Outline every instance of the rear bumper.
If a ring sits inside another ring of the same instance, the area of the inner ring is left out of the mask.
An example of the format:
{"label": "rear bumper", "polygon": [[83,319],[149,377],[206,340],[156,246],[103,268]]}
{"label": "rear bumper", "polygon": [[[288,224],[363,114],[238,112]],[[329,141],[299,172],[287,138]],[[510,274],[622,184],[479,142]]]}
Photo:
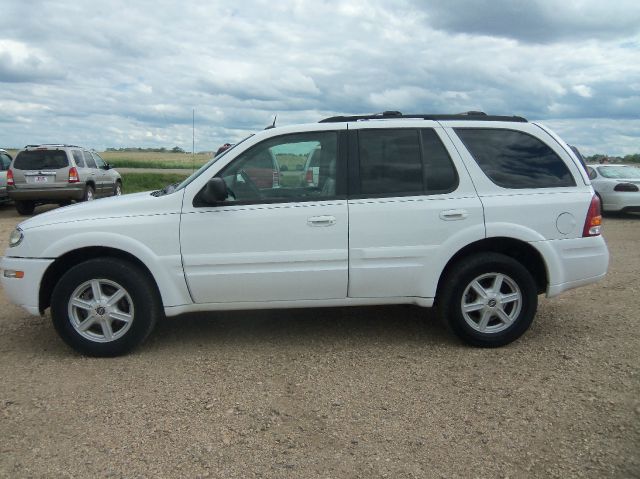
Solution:
{"label": "rear bumper", "polygon": [[546,261],[547,271],[549,282],[546,293],[547,297],[552,297],[571,289],[597,282],[603,278],[607,273],[609,261],[609,253],[603,236],[546,241],[534,243],[542,253]]}
{"label": "rear bumper", "polygon": [[85,189],[84,183],[71,186],[42,188],[7,188],[8,196],[12,199],[16,200],[45,201],[74,200],[79,200],[83,198]]}
{"label": "rear bumper", "polygon": [[[39,290],[43,275],[49,266],[53,263],[54,259],[34,259],[3,257],[0,261],[0,281],[5,293],[10,301],[15,304],[21,306],[33,315],[39,315]],[[15,278],[7,278],[4,274],[6,270],[20,271],[24,272],[24,277],[19,279]]]}
{"label": "rear bumper", "polygon": [[640,192],[619,192],[614,194],[610,194],[603,198],[603,203],[602,207],[603,211],[609,212],[632,211],[640,211]]}

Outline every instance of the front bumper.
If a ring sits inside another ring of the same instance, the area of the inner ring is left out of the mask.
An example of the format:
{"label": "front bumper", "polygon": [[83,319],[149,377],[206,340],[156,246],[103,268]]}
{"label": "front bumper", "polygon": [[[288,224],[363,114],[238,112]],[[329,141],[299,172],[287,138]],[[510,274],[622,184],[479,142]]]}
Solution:
{"label": "front bumper", "polygon": [[[54,259],[41,259],[23,258],[3,257],[0,261],[0,281],[5,293],[10,301],[24,308],[30,313],[34,315],[39,315],[39,292],[42,279],[47,268],[53,263]],[[11,278],[5,277],[5,270],[14,271],[22,271],[25,275],[21,278]]]}

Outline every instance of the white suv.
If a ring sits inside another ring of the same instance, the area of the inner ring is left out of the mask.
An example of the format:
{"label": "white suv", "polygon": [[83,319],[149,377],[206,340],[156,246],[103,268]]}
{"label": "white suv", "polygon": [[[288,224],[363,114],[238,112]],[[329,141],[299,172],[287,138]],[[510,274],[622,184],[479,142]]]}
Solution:
{"label": "white suv", "polygon": [[[518,117],[488,116],[479,112],[457,115],[404,115],[387,112],[376,115],[328,118],[316,124],[271,128],[249,137],[212,160],[181,184],[156,191],[106,199],[41,214],[24,222],[10,235],[10,246],[1,262],[3,287],[11,300],[37,315],[50,307],[54,326],[65,342],[84,354],[102,356],[124,354],[145,339],[159,318],[194,311],[390,304],[406,303],[438,308],[439,314],[461,339],[476,346],[500,346],[515,340],[528,329],[536,312],[538,294],[552,295],[600,280],[607,272],[608,250],[600,232],[600,206],[584,170],[567,144],[545,127]],[[305,158],[316,149],[321,152],[317,183],[256,184],[247,172],[262,155]]]}

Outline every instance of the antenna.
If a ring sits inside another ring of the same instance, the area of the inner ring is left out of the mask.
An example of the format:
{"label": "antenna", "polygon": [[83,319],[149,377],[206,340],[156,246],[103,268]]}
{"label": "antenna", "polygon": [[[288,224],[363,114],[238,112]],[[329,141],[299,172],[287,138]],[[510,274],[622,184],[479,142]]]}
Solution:
{"label": "antenna", "polygon": [[193,108],[192,113],[192,170],[195,171],[195,108]]}
{"label": "antenna", "polygon": [[275,128],[276,121],[277,117],[277,113],[274,117],[273,123],[265,128],[265,130],[266,130],[270,129]]}

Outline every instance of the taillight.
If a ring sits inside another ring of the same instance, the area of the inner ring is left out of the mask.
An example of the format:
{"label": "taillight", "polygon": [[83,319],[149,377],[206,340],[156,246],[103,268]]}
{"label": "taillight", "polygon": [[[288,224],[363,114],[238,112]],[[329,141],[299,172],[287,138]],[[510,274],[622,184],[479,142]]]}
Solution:
{"label": "taillight", "polygon": [[280,186],[279,181],[279,174],[278,170],[273,169],[273,187],[278,187]]}
{"label": "taillight", "polygon": [[583,237],[597,236],[601,234],[601,225],[602,221],[600,200],[598,196],[594,195],[588,210],[583,230]]}
{"label": "taillight", "polygon": [[71,167],[69,171],[69,175],[68,182],[71,183],[76,183],[80,181],[79,179],[78,172],[76,168],[77,167]]}
{"label": "taillight", "polygon": [[308,186],[313,184],[313,172],[311,168],[309,168],[306,173],[305,180]]}
{"label": "taillight", "polygon": [[639,190],[638,186],[632,183],[619,183],[614,187],[614,191],[621,192],[638,192]]}
{"label": "taillight", "polygon": [[7,181],[6,179],[7,186],[15,186],[14,176],[11,168],[7,172]]}

